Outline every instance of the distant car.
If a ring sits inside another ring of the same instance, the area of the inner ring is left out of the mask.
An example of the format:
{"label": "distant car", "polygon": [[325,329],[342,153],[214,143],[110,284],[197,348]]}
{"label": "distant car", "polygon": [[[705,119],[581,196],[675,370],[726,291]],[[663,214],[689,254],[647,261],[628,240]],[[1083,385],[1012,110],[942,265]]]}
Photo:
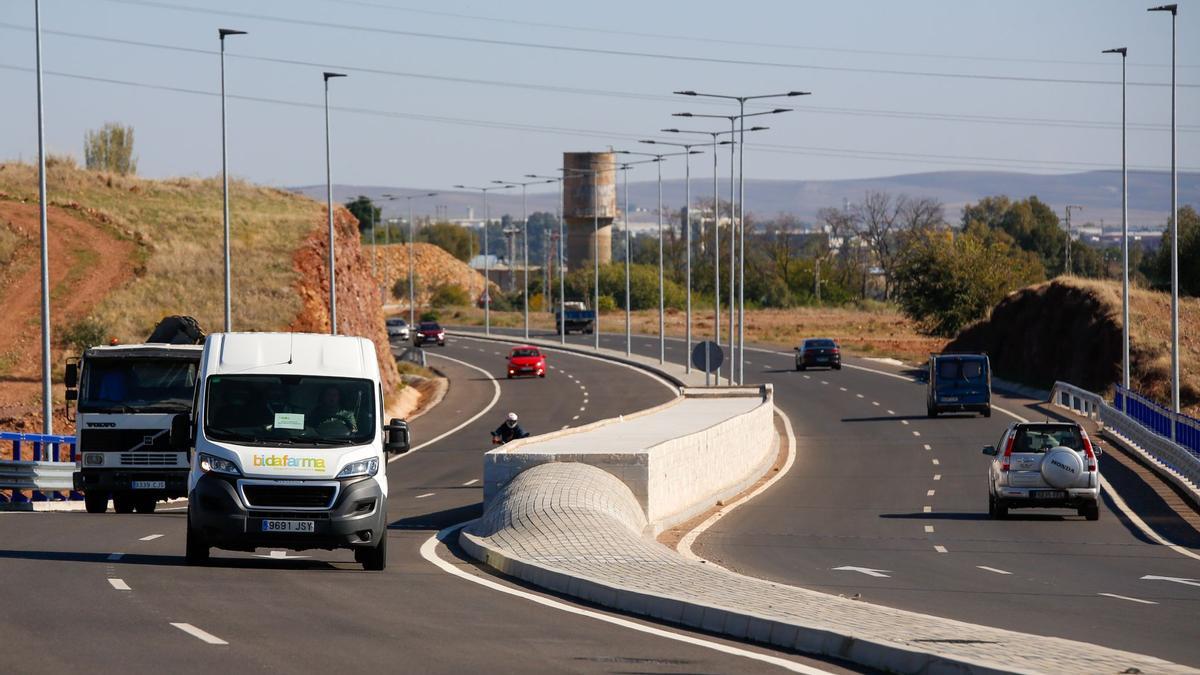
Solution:
{"label": "distant car", "polygon": [[795,370],[800,371],[805,370],[810,367],[828,367],[837,370],[841,370],[840,349],[835,340],[828,338],[811,338],[804,340],[800,346],[795,348]]}
{"label": "distant car", "polygon": [[535,376],[543,378],[546,376],[547,368],[545,356],[538,348],[530,346],[519,346],[512,348],[507,358],[507,375],[509,379],[520,376]]}
{"label": "distant car", "polygon": [[991,417],[990,393],[990,363],[986,354],[976,353],[938,353],[930,355],[928,370],[927,395],[927,415],[932,418],[943,412],[977,412],[986,417]]}
{"label": "distant car", "polygon": [[989,515],[996,519],[1004,519],[1011,508],[1052,507],[1076,509],[1078,514],[1094,521],[1099,518],[1100,480],[1098,458],[1102,453],[1100,446],[1093,443],[1080,425],[1072,422],[1046,422],[1042,423],[1014,423],[1006,429],[997,445],[984,447],[982,453],[992,458],[989,470]]}
{"label": "distant car", "polygon": [[413,334],[413,340],[414,346],[420,347],[425,343],[435,343],[439,346],[445,346],[445,330],[436,322],[420,322]]}
{"label": "distant car", "polygon": [[406,341],[410,338],[410,329],[408,324],[404,319],[396,317],[386,319],[386,327],[389,338],[397,338]]}

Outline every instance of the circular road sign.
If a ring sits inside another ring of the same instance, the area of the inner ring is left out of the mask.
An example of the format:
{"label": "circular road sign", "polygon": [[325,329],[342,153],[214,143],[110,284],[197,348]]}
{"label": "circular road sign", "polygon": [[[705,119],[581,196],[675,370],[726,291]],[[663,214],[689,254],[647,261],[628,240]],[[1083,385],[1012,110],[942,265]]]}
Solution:
{"label": "circular road sign", "polygon": [[720,345],[712,341],[704,341],[697,344],[694,348],[692,354],[692,365],[703,372],[713,373],[719,369],[723,363],[724,359],[724,353]]}

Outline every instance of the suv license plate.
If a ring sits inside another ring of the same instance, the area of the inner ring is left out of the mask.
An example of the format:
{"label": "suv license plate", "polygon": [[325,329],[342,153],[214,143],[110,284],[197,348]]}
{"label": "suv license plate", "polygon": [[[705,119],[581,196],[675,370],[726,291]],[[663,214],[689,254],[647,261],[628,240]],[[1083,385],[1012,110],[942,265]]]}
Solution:
{"label": "suv license plate", "polygon": [[132,488],[136,490],[145,489],[165,489],[166,485],[165,481],[132,481]]}
{"label": "suv license plate", "polygon": [[1033,491],[1030,495],[1035,499],[1065,499],[1067,495],[1065,491],[1045,490],[1038,491]]}
{"label": "suv license plate", "polygon": [[315,525],[314,521],[283,520],[262,520],[262,532],[269,532],[302,533],[311,533],[315,532]]}

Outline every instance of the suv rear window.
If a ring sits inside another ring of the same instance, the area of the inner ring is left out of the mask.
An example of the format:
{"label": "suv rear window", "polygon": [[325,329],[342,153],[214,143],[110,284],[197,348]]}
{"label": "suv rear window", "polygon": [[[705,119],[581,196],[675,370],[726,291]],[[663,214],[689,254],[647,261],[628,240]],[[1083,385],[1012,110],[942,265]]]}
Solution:
{"label": "suv rear window", "polygon": [[936,368],[938,381],[952,381],[957,380],[978,381],[983,379],[985,372],[984,361],[980,359],[970,359],[938,358]]}
{"label": "suv rear window", "polygon": [[1063,446],[1079,451],[1083,450],[1083,440],[1079,428],[1073,425],[1052,424],[1026,425],[1018,428],[1012,452],[1043,454],[1054,447]]}

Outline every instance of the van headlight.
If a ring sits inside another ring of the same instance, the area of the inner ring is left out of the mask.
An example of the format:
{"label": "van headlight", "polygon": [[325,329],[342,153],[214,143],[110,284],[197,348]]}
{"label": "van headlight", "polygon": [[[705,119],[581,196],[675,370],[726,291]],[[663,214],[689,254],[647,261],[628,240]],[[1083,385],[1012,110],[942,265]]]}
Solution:
{"label": "van headlight", "polygon": [[198,458],[198,465],[200,469],[206,473],[210,472],[231,475],[242,475],[235,462],[205,453],[199,453]]}
{"label": "van headlight", "polygon": [[379,464],[378,458],[370,458],[349,463],[337,474],[337,478],[346,478],[360,476],[374,476],[378,472]]}

